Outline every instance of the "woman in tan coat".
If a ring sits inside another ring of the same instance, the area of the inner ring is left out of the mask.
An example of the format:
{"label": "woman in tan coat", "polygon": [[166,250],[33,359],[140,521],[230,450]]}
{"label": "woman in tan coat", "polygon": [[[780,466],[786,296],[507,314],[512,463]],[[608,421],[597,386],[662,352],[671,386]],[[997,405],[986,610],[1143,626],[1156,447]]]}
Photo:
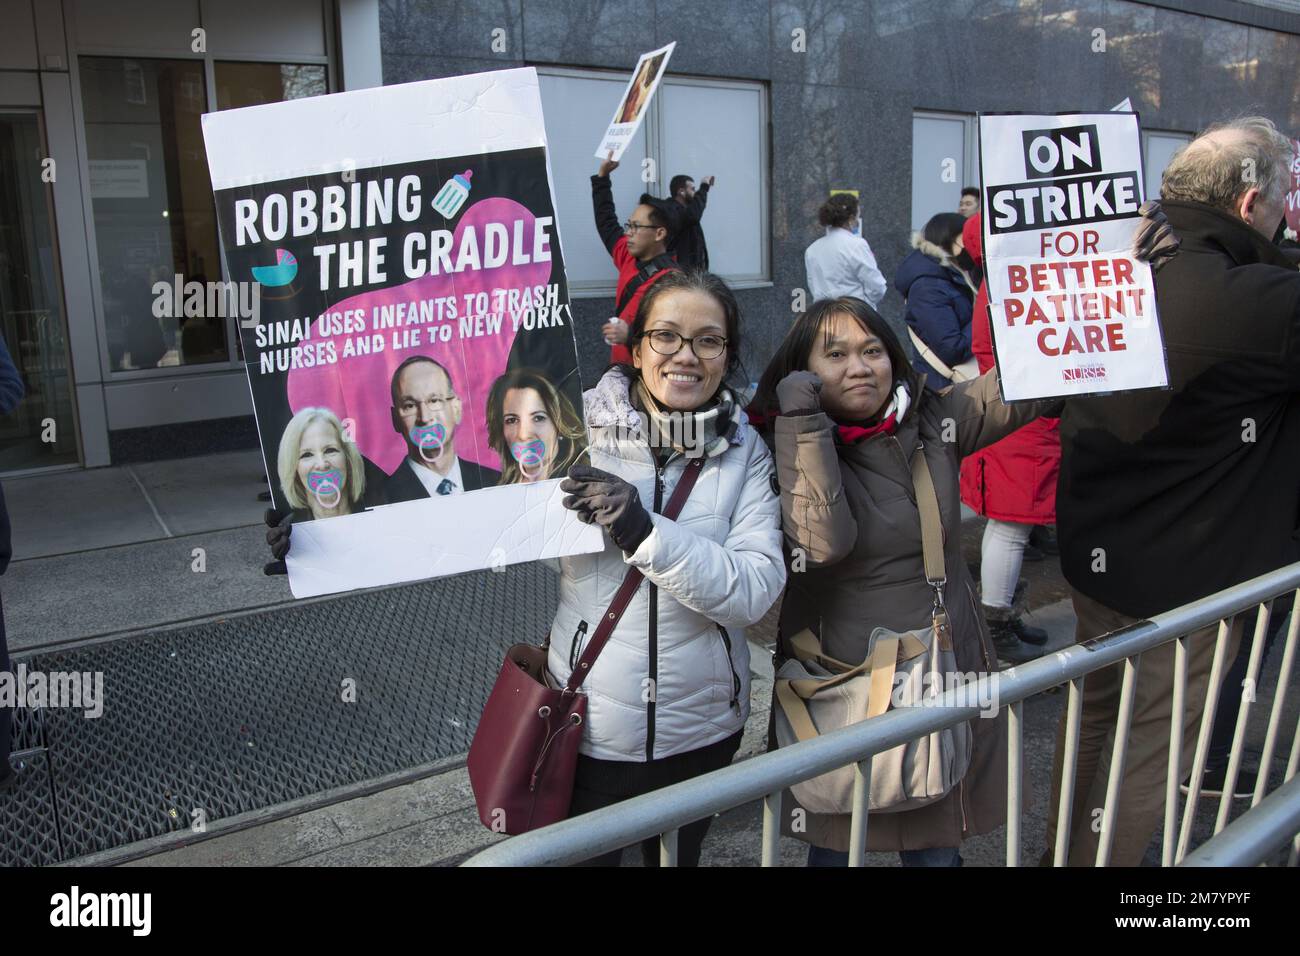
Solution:
{"label": "woman in tan coat", "polygon": [[[944,532],[945,594],[957,666],[962,673],[993,671],[997,660],[978,607],[960,545],[959,465],[962,457],[995,442],[1054,406],[1054,402],[1006,406],[1000,400],[995,371],[938,392],[926,389],[892,330],[871,307],[853,297],[819,301],[795,322],[762,378],[753,404],[776,454],[785,540],[791,552],[790,573],[780,620],[779,658],[790,657],[789,638],[808,628],[818,635],[825,656],[854,665],[866,660],[871,632],[879,625],[901,633],[928,625],[935,596],[924,572],[920,518],[912,483],[911,456],[921,448],[933,478]],[[899,851],[904,865],[960,865],[959,845],[966,837],[992,830],[1005,820],[1006,764],[1005,716],[974,719],[971,763],[962,780],[937,802],[902,812],[873,812],[867,833],[870,850]],[[843,865],[847,862],[850,816],[808,814],[787,791],[783,829],[811,844],[809,865]]]}

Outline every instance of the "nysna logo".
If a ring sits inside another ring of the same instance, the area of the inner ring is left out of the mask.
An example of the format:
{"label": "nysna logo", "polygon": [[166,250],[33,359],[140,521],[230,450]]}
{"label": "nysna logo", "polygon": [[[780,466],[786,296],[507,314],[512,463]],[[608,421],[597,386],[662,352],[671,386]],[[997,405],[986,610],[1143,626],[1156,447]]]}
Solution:
{"label": "nysna logo", "polygon": [[52,910],[49,923],[55,927],[131,927],[134,936],[148,936],[151,931],[151,893],[81,893],[78,886],[73,885],[69,893],[58,893],[51,897]]}
{"label": "nysna logo", "polygon": [[251,270],[254,279],[264,286],[277,287],[288,285],[297,276],[298,264],[296,257],[286,249],[276,249],[277,264],[273,266],[254,266]]}
{"label": "nysna logo", "polygon": [[1103,380],[1107,378],[1107,371],[1105,366],[1095,365],[1065,368],[1061,370],[1064,381]]}

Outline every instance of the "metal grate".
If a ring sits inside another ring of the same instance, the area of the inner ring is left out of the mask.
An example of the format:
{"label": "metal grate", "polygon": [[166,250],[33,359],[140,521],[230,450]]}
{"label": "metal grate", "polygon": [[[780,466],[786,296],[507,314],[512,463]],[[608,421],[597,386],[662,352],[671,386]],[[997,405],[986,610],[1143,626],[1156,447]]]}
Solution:
{"label": "metal grate", "polygon": [[25,750],[32,750],[15,790],[0,798],[0,865],[36,865],[65,860],[190,827],[197,810],[209,822],[465,753],[506,648],[519,640],[539,640],[546,634],[557,599],[557,578],[545,566],[534,563],[309,604],[28,658],[28,670],[104,673],[104,715],[87,720],[79,710],[17,711],[14,764]]}

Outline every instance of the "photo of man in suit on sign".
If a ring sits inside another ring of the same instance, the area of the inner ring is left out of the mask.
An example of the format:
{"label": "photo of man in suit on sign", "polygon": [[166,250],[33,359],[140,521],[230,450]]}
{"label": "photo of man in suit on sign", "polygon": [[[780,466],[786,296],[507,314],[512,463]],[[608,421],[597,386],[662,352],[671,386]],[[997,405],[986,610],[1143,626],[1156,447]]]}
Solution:
{"label": "photo of man in suit on sign", "polygon": [[394,430],[403,436],[407,446],[407,456],[388,478],[384,489],[389,504],[438,495],[449,495],[495,486],[501,473],[456,456],[455,434],[462,418],[462,407],[447,369],[435,360],[425,356],[414,356],[403,361],[395,371],[391,381],[392,408],[391,415]]}

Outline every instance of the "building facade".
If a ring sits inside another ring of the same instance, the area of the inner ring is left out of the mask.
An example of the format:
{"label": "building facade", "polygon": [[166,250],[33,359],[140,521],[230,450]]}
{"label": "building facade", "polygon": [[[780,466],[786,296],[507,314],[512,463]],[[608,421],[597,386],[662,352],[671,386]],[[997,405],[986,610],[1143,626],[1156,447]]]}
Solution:
{"label": "building facade", "polygon": [[[223,278],[199,119],[203,112],[335,91],[531,65],[541,76],[560,231],[570,278],[584,381],[595,380],[607,355],[598,327],[612,311],[614,274],[591,222],[589,175],[596,170],[595,146],[638,54],[676,40],[668,76],[614,179],[619,212],[628,214],[642,190],[664,195],[673,174],[718,177],[703,221],[713,268],[733,283],[743,307],[745,372],[754,382],[801,301],[804,248],[820,234],[815,211],[832,189],[855,189],[862,200],[865,233],[888,279],[909,249],[910,233],[936,211],[955,210],[961,186],[978,184],[976,112],[1100,110],[1128,99],[1142,118],[1148,194],[1173,151],[1208,123],[1247,111],[1266,114],[1293,135],[1300,131],[1300,2],[1074,0],[719,0],[707,5],[666,0],[0,0],[0,303],[0,329],[29,392],[17,415],[0,422],[0,475],[160,458],[252,445],[256,440],[234,315],[173,315],[155,291],[162,284]],[[880,309],[900,323],[902,300],[891,290]]]}

